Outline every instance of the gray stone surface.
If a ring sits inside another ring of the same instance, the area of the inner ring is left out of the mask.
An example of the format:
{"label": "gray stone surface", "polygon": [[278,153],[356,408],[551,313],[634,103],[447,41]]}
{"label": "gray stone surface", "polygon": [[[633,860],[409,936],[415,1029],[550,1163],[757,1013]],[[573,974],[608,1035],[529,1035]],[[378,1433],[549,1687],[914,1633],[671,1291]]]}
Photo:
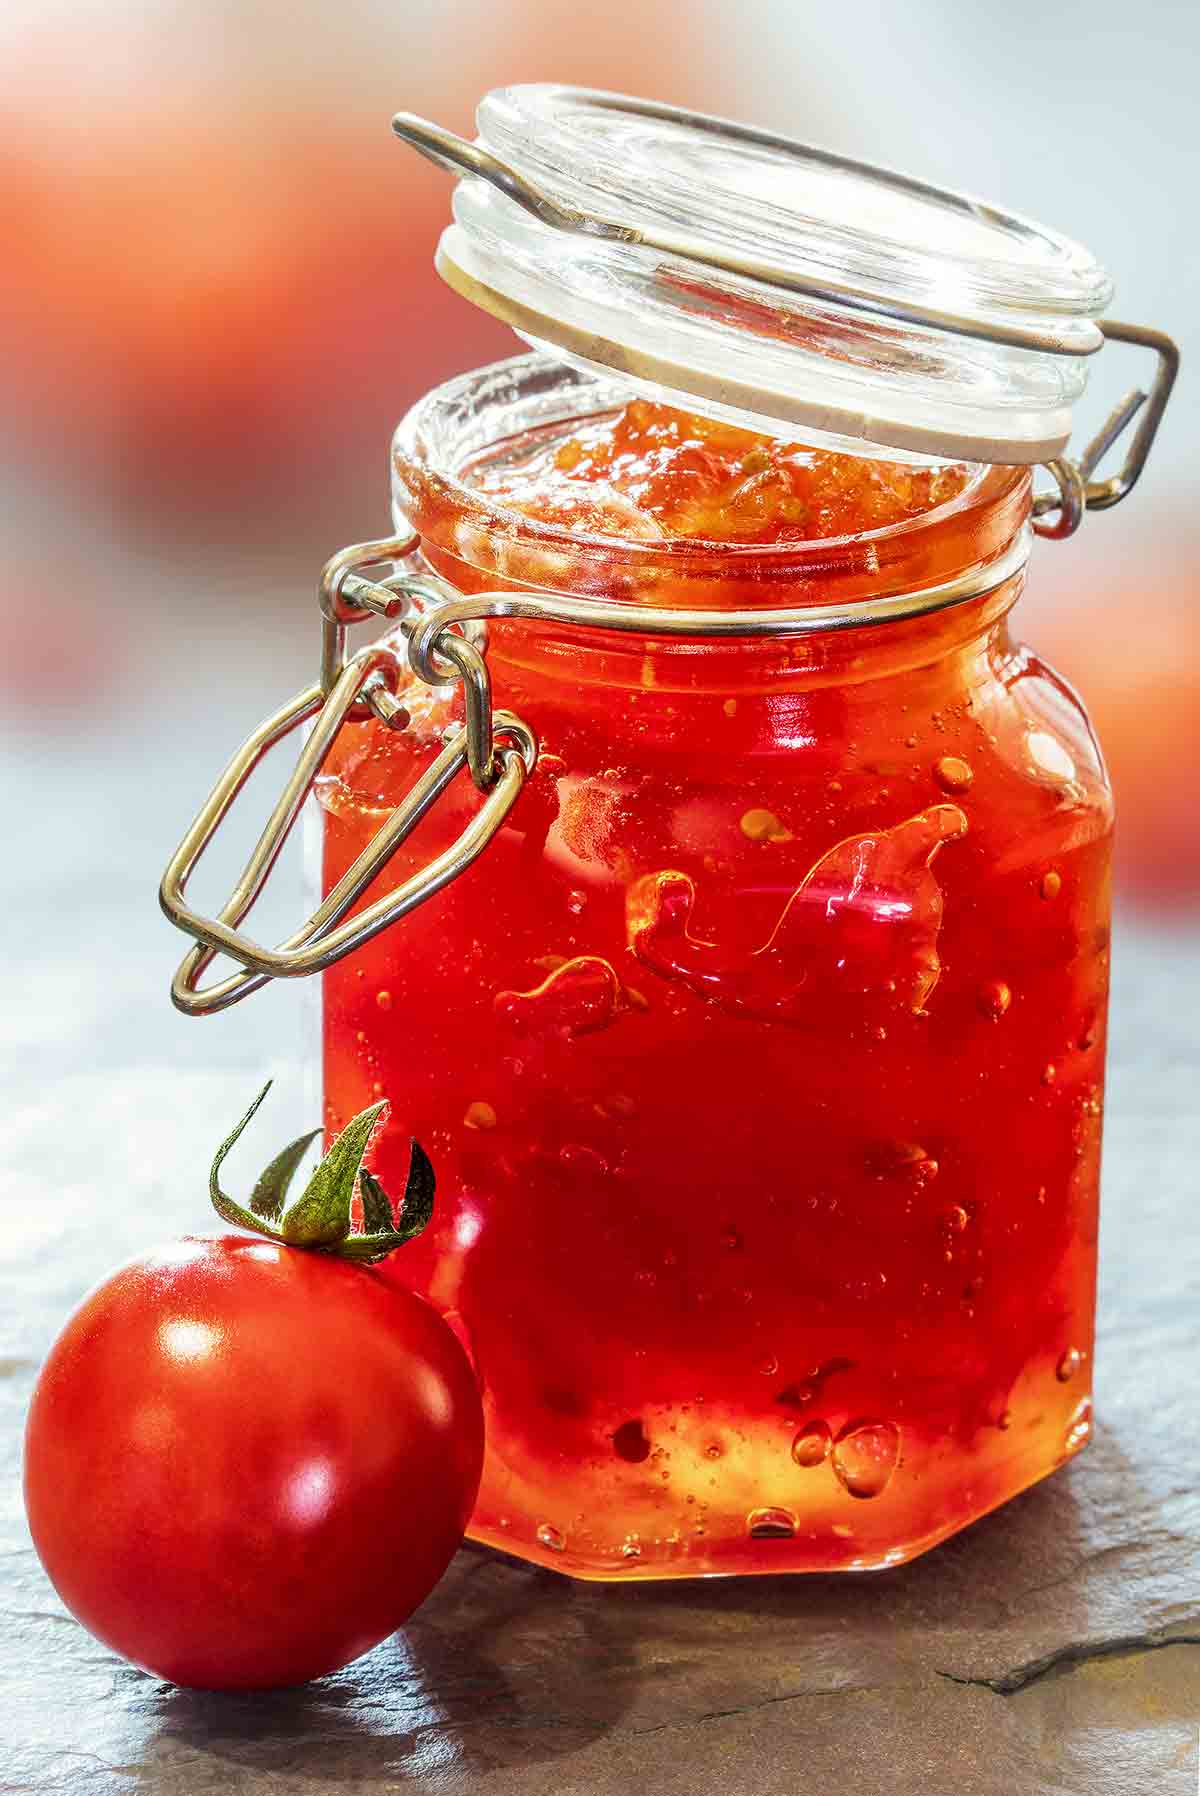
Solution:
{"label": "gray stone surface", "polygon": [[[222,1020],[187,1023],[168,1010],[165,985],[179,945],[152,907],[156,875],[216,756],[262,698],[228,694],[216,719],[205,688],[182,690],[166,755],[152,705],[122,746],[69,730],[40,763],[10,744],[6,788],[22,851],[4,871],[8,934],[24,951],[8,962],[0,1034],[5,1096],[0,1142],[0,1792],[76,1796],[288,1796],[416,1790],[564,1796],[643,1789],[667,1796],[823,1796],[848,1789],[944,1796],[1191,1796],[1196,1789],[1200,1675],[1200,1517],[1197,1389],[1200,1378],[1199,932],[1126,921],[1120,937],[1107,1147],[1096,1439],[1061,1473],[912,1566],[867,1576],[619,1588],[584,1586],[468,1548],[407,1629],[341,1675],[302,1691],[248,1700],[178,1692],[121,1664],[68,1618],[42,1575],[25,1532],[17,1481],[21,1417],[39,1360],[67,1309],[117,1258],[204,1221],[204,1171],[214,1138],[239,1113],[265,1067],[279,1075],[271,1133],[304,1126],[303,1003],[297,990],[263,994]],[[106,1240],[92,1232],[99,1197],[115,1198],[116,1225]]]}

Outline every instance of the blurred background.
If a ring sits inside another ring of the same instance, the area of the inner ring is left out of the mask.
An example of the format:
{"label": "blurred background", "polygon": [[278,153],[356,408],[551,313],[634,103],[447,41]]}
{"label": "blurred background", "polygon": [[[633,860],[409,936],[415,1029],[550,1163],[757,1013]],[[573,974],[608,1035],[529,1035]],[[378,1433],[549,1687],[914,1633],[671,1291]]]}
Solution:
{"label": "blurred background", "polygon": [[[1121,509],[1089,520],[1073,542],[1039,544],[1018,627],[1084,691],[1112,764],[1121,814],[1119,870],[1125,917],[1183,955],[1200,940],[1200,484],[1200,431],[1187,364],[1200,298],[1195,196],[1200,186],[1200,7],[1171,1],[1090,0],[1088,8],[977,0],[861,0],[852,10],[800,0],[621,0],[597,9],[551,0],[341,0],[11,0],[0,22],[0,219],[7,255],[0,301],[3,684],[5,794],[16,839],[0,877],[18,943],[4,1009],[9,1064],[36,1078],[138,1037],[147,1066],[254,1063],[291,1028],[295,993],[269,993],[202,1030],[169,1012],[165,985],[183,942],[159,919],[153,894],[162,865],[225,755],[258,718],[316,672],[315,575],[334,548],[388,529],[388,435],[410,400],[443,377],[518,347],[506,331],[441,288],[431,258],[450,200],[449,182],[394,142],[390,113],[412,108],[470,135],[476,96],[508,81],[552,79],[622,89],[738,116],[989,196],[1082,239],[1116,276],[1115,314],[1166,328],[1183,343],[1186,368],[1141,488]],[[1087,425],[1143,373],[1133,352],[1109,349],[1088,396]]]}

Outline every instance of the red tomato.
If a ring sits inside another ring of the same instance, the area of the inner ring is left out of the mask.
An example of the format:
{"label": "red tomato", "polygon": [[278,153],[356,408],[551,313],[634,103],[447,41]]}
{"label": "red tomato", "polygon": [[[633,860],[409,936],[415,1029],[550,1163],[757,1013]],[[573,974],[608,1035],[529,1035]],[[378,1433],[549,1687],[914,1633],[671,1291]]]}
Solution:
{"label": "red tomato", "polygon": [[433,1309],[366,1266],[252,1237],[187,1238],[119,1270],[85,1300],[56,1341],[36,1386],[26,1433],[25,1496],[34,1543],[61,1598],[85,1626],[124,1657],[179,1685],[227,1689],[291,1685],[334,1671],[394,1631],[432,1590],[460,1542],[480,1481],[484,1433],[478,1388],[462,1346]]}

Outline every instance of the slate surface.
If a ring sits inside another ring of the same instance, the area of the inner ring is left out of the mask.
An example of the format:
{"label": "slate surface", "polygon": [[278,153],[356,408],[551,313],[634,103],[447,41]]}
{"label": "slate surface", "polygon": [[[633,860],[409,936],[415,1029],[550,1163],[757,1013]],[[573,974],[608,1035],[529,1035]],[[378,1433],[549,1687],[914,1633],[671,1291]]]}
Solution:
{"label": "slate surface", "polygon": [[[912,1566],[868,1576],[620,1588],[583,1586],[467,1548],[409,1628],[343,1674],[303,1691],[250,1700],[180,1693],[122,1665],[66,1617],[28,1546],[17,1487],[20,1423],[37,1364],[65,1311],[117,1258],[201,1222],[206,1157],[266,1068],[278,1073],[271,1132],[280,1140],[304,1126],[302,997],[295,989],[261,995],[225,1018],[200,1024],[175,1018],[165,996],[178,942],[152,909],[157,872],[214,764],[260,700],[227,690],[215,723],[205,689],[177,701],[167,753],[151,706],[124,743],[65,731],[47,760],[8,744],[5,790],[22,851],[3,872],[11,955],[0,1022],[4,1101],[0,1133],[0,1792],[76,1796],[308,1796],[405,1790],[563,1796],[644,1790],[668,1796],[829,1796],[847,1789],[928,1796],[1193,1796],[1200,1711],[1200,1105],[1200,933],[1125,920],[1120,935],[1106,1158],[1096,1437],[1081,1460]],[[116,1194],[116,1226],[105,1242],[91,1228],[99,1195]]]}

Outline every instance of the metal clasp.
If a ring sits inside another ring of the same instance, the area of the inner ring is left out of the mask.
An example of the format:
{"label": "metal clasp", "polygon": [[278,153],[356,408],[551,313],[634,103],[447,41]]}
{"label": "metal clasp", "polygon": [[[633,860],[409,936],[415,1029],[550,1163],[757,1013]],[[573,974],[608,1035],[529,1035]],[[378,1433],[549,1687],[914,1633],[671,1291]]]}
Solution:
{"label": "metal clasp", "polygon": [[[168,919],[195,940],[171,984],[173,1003],[188,1014],[206,1014],[229,1006],[273,978],[303,976],[329,967],[443,888],[471,865],[504,823],[537,759],[537,738],[522,720],[509,712],[493,712],[487,663],[470,634],[459,634],[451,621],[421,638],[420,652],[409,655],[411,670],[433,685],[462,680],[466,721],[450,732],[441,751],[315,912],[277,948],[265,948],[238,928],[256,900],[342,726],[376,716],[388,729],[403,730],[410,718],[395,690],[405,663],[387,643],[373,645],[346,659],[346,625],[374,615],[398,619],[407,639],[421,620],[401,615],[416,602],[444,596],[434,583],[403,574],[375,583],[360,570],[409,555],[416,542],[411,536],[351,546],[327,562],[319,584],[323,623],[321,677],[256,729],[231,759],[166,869],[159,900]],[[216,917],[206,917],[187,905],[186,884],[246,781],[270,748],[312,719],[312,731],[232,893]],[[464,767],[485,799],[456,841],[425,867],[346,922],[342,919]],[[198,983],[219,952],[237,962],[241,970],[202,990]]]}
{"label": "metal clasp", "polygon": [[[1150,328],[1103,319],[1099,325],[1105,339],[1150,349],[1156,356],[1156,373],[1149,392],[1135,387],[1120,401],[1076,462],[1064,457],[1045,464],[1056,480],[1058,492],[1035,495],[1033,502],[1034,529],[1039,536],[1060,541],[1076,532],[1086,510],[1106,510],[1126,497],[1140,478],[1180,367],[1180,349],[1169,336]],[[1122,437],[1140,411],[1142,415],[1120,471],[1104,481],[1093,478],[1097,467],[1112,446]]]}

